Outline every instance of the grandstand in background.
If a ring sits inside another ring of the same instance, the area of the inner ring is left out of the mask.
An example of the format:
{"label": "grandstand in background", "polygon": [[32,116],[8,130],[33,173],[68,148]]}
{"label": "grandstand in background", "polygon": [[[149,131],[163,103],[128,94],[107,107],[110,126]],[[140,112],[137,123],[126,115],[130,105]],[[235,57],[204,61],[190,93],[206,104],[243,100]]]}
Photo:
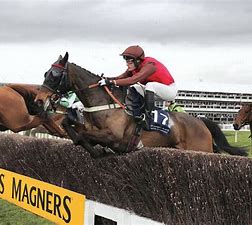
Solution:
{"label": "grandstand in background", "polygon": [[[240,108],[242,103],[252,103],[252,86],[242,85],[228,85],[226,84],[222,85],[218,84],[216,85],[195,83],[192,85],[188,85],[185,89],[185,86],[179,88],[178,94],[175,100],[177,104],[182,106],[190,115],[197,116],[206,117],[220,124],[232,124],[233,120]],[[160,102],[158,105],[163,105],[166,103]]]}

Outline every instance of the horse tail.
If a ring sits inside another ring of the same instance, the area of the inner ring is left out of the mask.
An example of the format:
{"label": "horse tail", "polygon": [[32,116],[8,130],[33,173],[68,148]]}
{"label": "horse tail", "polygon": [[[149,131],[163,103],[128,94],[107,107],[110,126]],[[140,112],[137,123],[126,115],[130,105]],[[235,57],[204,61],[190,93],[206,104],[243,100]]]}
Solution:
{"label": "horse tail", "polygon": [[214,152],[218,152],[219,153],[222,151],[224,151],[230,154],[231,155],[248,156],[247,150],[243,148],[235,147],[230,145],[227,140],[224,134],[218,125],[218,124],[207,118],[201,118],[201,119],[209,130],[213,138],[214,142]]}

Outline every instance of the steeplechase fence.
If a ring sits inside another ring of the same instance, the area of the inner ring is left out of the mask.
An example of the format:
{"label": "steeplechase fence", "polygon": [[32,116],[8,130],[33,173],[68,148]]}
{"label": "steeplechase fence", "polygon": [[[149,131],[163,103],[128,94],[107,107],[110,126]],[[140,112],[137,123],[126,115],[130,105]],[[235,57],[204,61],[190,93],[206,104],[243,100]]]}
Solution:
{"label": "steeplechase fence", "polygon": [[0,134],[0,197],[9,201],[59,224],[90,225],[154,225],[158,224],[177,225],[199,224],[210,225],[237,224],[252,225],[252,162],[251,158],[214,154],[210,154],[191,151],[182,151],[165,148],[144,148],[140,151],[122,155],[114,155],[96,159],[92,159],[86,150],[79,146],[74,146],[70,141],[62,140],[32,138],[14,134]]}

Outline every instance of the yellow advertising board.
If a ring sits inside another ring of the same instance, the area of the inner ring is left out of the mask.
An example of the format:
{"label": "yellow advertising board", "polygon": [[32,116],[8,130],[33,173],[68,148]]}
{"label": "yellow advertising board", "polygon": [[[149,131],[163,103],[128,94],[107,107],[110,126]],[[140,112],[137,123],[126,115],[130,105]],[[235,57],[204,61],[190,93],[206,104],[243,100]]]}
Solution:
{"label": "yellow advertising board", "polygon": [[60,225],[84,225],[85,196],[75,192],[44,182],[25,176],[5,170],[0,168],[0,198],[4,199],[17,205],[23,208],[47,219]]}

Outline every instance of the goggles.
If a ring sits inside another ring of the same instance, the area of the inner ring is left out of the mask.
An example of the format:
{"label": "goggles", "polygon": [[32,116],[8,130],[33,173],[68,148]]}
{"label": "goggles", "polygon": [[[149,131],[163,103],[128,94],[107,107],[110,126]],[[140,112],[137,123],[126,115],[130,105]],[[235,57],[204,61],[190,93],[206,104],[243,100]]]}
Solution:
{"label": "goggles", "polygon": [[135,58],[130,56],[124,55],[123,54],[123,59],[127,61],[125,62],[134,62]]}

